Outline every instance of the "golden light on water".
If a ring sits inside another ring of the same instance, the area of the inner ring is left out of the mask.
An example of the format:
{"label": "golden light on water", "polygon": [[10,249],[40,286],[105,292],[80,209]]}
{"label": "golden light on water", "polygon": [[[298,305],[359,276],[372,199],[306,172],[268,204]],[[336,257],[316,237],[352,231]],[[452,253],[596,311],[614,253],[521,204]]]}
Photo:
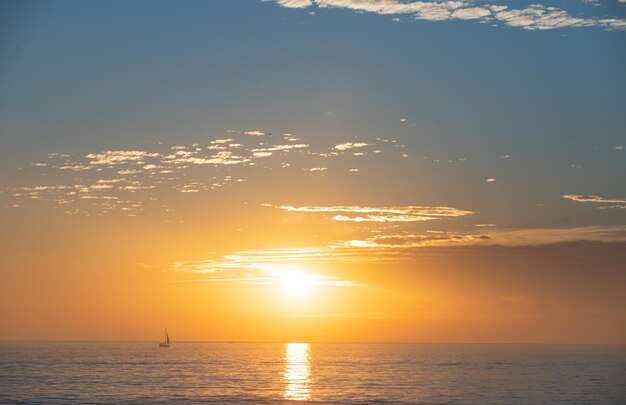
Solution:
{"label": "golden light on water", "polygon": [[284,377],[286,385],[284,398],[288,400],[306,400],[310,399],[310,370],[309,347],[309,343],[287,343],[285,349],[285,368]]}

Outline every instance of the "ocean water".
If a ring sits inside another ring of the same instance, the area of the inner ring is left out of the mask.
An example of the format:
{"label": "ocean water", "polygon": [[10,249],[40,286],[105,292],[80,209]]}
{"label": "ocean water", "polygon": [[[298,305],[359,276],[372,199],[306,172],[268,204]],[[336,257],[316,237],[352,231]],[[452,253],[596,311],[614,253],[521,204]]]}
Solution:
{"label": "ocean water", "polygon": [[323,403],[477,404],[626,404],[626,348],[622,346],[455,345],[397,344],[217,343],[173,343],[170,348],[159,348],[156,343],[0,343],[0,403],[50,404],[158,404],[233,403],[278,403],[301,400]]}

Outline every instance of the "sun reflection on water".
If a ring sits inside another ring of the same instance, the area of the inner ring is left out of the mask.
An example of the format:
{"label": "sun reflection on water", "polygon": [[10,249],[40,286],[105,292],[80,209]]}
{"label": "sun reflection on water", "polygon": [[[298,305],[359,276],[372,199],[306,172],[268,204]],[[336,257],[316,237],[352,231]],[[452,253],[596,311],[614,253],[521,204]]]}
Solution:
{"label": "sun reflection on water", "polygon": [[287,343],[285,349],[285,368],[284,377],[286,384],[284,398],[290,400],[306,400],[310,399],[311,390],[310,389],[310,372],[309,343]]}

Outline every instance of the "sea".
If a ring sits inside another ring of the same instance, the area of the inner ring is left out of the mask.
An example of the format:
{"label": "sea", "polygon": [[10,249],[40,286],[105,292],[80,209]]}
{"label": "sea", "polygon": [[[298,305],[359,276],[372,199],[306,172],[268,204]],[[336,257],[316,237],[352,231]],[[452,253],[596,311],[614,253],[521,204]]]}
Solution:
{"label": "sea", "polygon": [[307,401],[312,403],[371,404],[456,404],[460,405],[569,404],[626,405],[626,346],[441,344],[255,343],[174,343],[168,348],[161,348],[155,343],[69,343],[10,343],[0,343],[0,404],[197,404],[212,403],[235,404],[267,404]]}

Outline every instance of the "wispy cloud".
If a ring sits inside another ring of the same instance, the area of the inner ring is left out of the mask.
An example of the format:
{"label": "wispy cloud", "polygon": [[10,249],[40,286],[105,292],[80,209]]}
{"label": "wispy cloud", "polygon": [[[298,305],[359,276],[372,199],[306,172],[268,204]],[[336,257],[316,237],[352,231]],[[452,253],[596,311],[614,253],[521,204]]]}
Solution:
{"label": "wispy cloud", "polygon": [[551,229],[547,228],[502,230],[484,234],[494,243],[507,246],[529,246],[583,241],[604,242],[626,242],[626,226],[594,226],[570,228],[557,228]]}
{"label": "wispy cloud", "polygon": [[[302,282],[309,286],[342,287],[350,287],[359,286],[359,283],[305,270],[302,266],[274,261],[253,261],[247,260],[255,256],[254,251],[244,252],[226,256],[219,260],[185,261],[175,262],[170,269],[171,271],[201,275],[202,278],[190,280],[194,282],[204,282],[218,284],[239,284],[260,285],[283,284],[287,286],[295,281],[299,283]],[[250,254],[250,258],[245,257]]]}
{"label": "wispy cloud", "polygon": [[582,203],[597,203],[604,204],[619,203],[626,203],[626,199],[617,199],[607,198],[595,195],[583,195],[571,194],[562,195],[562,198]]}
{"label": "wispy cloud", "polygon": [[408,232],[396,234],[376,235],[364,238],[339,241],[317,246],[293,248],[280,248],[260,250],[245,250],[227,254],[215,259],[192,261],[178,261],[173,264],[171,271],[194,273],[211,274],[229,272],[230,276],[236,270],[243,273],[255,269],[259,270],[310,263],[331,262],[335,263],[350,262],[380,262],[405,260],[420,252],[420,249],[428,247],[489,246],[534,246],[585,241],[594,242],[617,242],[626,243],[626,225],[607,227],[596,226],[552,229],[541,228],[535,229],[515,229],[474,234],[434,231],[418,234]]}
{"label": "wispy cloud", "polygon": [[442,217],[460,217],[470,215],[475,213],[474,211],[464,210],[448,207],[414,206],[379,207],[357,206],[308,206],[296,207],[288,205],[283,205],[275,206],[268,204],[264,205],[275,207],[290,212],[321,213],[334,214],[331,219],[337,221],[366,222],[417,222],[433,220]]}
{"label": "wispy cloud", "polygon": [[479,4],[473,1],[465,0],[460,1],[454,0],[407,1],[397,0],[273,0],[280,6],[291,8],[341,8],[361,12],[367,12],[385,15],[407,15],[415,19],[432,21],[461,20],[475,20],[485,23],[498,24],[510,27],[517,27],[529,30],[543,30],[567,27],[575,27],[596,26],[611,29],[626,29],[626,21],[622,18],[574,17],[565,10],[560,8],[541,4],[533,4],[523,8],[511,8],[507,5],[490,3],[486,2]]}
{"label": "wispy cloud", "polygon": [[364,238],[339,241],[317,246],[237,251],[214,259],[175,262],[171,267],[171,271],[211,275],[216,282],[222,281],[224,277],[257,282],[268,282],[272,276],[267,274],[267,269],[279,269],[319,262],[342,263],[386,262],[410,260],[424,248],[476,246],[502,246],[513,247],[546,245],[586,241],[595,242],[626,243],[626,226],[607,227],[593,226],[586,227],[551,229],[515,229],[477,234],[462,234],[451,232],[432,231],[420,234],[410,233],[375,235]]}

